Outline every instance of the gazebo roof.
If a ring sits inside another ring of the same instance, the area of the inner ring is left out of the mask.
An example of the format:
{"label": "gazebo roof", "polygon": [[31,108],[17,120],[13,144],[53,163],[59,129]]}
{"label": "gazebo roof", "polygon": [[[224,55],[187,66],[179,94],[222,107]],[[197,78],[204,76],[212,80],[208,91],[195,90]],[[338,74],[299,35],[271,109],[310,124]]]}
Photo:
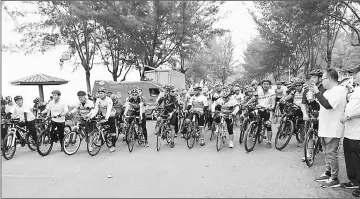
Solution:
{"label": "gazebo roof", "polygon": [[16,80],[11,82],[11,84],[16,85],[59,85],[68,83],[68,81],[66,80],[42,74],[36,74],[34,75],[33,75]]}

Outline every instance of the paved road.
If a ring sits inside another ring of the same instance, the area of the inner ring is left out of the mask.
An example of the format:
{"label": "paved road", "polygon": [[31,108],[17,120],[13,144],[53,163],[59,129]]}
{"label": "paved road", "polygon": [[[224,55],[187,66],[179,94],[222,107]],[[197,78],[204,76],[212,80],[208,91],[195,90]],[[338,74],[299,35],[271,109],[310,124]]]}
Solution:
{"label": "paved road", "polygon": [[[322,188],[313,179],[322,172],[323,166],[322,158],[318,158],[313,167],[309,168],[300,161],[302,150],[296,147],[296,141],[294,137],[288,147],[280,152],[274,148],[266,150],[265,143],[256,146],[252,153],[246,153],[243,146],[236,142],[235,148],[229,149],[226,145],[220,152],[216,151],[215,142],[209,142],[208,133],[206,146],[202,147],[197,144],[190,151],[183,139],[177,139],[175,148],[171,149],[164,144],[160,152],[156,152],[156,139],[153,134],[154,122],[148,121],[150,148],[145,148],[135,145],[134,150],[130,155],[124,142],[118,140],[116,152],[110,154],[106,146],[95,158],[88,155],[84,142],[79,152],[71,157],[59,151],[59,146],[55,144],[55,149],[46,157],[41,157],[35,152],[30,152],[28,148],[19,148],[12,160],[6,161],[2,157],[2,197],[144,197],[333,197],[352,197],[351,192],[340,188]],[[343,155],[340,159],[341,163],[341,173],[340,180],[346,180]],[[238,139],[239,129],[235,128],[237,135],[235,139]],[[113,178],[108,178],[109,174]]]}

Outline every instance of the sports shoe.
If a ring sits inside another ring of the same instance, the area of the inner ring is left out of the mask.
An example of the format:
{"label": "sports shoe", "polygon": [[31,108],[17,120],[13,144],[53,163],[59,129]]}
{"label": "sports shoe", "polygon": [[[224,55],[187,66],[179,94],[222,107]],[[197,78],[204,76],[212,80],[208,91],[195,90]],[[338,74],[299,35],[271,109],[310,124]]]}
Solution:
{"label": "sports shoe", "polygon": [[360,189],[358,189],[354,191],[351,193],[356,197],[360,197]]}
{"label": "sports shoe", "polygon": [[356,189],[360,187],[359,185],[355,183],[350,181],[351,182],[342,183],[341,182],[340,187],[348,189]]}
{"label": "sports shoe", "polygon": [[201,146],[205,146],[205,142],[202,138],[200,145]]}
{"label": "sports shoe", "polygon": [[320,177],[315,179],[315,181],[319,182],[323,182],[329,179],[331,176],[330,172],[324,172],[323,175],[322,173]]}
{"label": "sports shoe", "polygon": [[111,147],[110,149],[110,153],[115,152],[116,151],[116,147]]}
{"label": "sports shoe", "polygon": [[271,147],[272,149],[272,145],[271,142],[268,142],[266,146],[266,148],[270,149]]}
{"label": "sports shoe", "polygon": [[229,148],[233,148],[234,146],[233,141],[230,141],[229,144]]}
{"label": "sports shoe", "polygon": [[149,147],[149,145],[148,141],[145,141],[145,147]]}
{"label": "sports shoe", "polygon": [[89,152],[92,152],[93,151],[93,147],[89,147]]}
{"label": "sports shoe", "polygon": [[[304,162],[306,161],[305,156],[301,158],[301,161]],[[311,159],[311,155],[310,155],[306,158]]]}
{"label": "sports shoe", "polygon": [[171,141],[170,148],[174,148],[175,144],[176,143],[172,142]]}
{"label": "sports shoe", "polygon": [[322,184],[321,186],[324,188],[330,187],[334,188],[335,187],[339,187],[340,185],[340,180],[339,182],[338,178],[331,178],[331,177],[328,179],[323,183]]}

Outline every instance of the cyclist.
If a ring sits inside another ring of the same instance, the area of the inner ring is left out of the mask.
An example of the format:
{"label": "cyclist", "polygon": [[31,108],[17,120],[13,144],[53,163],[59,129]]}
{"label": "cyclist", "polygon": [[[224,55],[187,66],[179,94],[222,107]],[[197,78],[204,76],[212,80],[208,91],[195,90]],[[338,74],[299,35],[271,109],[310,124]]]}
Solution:
{"label": "cyclist", "polygon": [[265,108],[265,110],[259,110],[259,115],[264,121],[267,127],[266,130],[267,130],[267,134],[268,142],[266,146],[267,148],[271,148],[272,146],[271,142],[272,136],[272,132],[270,118],[270,111],[274,109],[275,103],[275,91],[269,87],[271,86],[271,80],[264,79],[261,84],[261,88],[263,89],[257,89],[259,90],[255,91],[254,96],[244,105],[248,105],[252,103],[257,101],[259,106]]}
{"label": "cyclist", "polygon": [[245,94],[243,103],[241,104],[246,104],[253,96],[255,90],[251,87],[249,87],[249,89],[248,87],[246,91],[245,89]]}
{"label": "cyclist", "polygon": [[40,113],[44,110],[46,109],[46,104],[41,101],[39,97],[36,97],[33,101],[34,105],[32,109],[33,113],[34,112],[36,118],[38,115],[38,113]]}
{"label": "cyclist", "polygon": [[[286,89],[287,91],[286,87],[283,86],[284,82],[285,81],[278,81],[277,84],[277,88],[276,86],[275,92],[276,96],[275,101],[277,104],[286,94]],[[280,109],[281,114],[283,113],[284,105],[285,104],[280,103],[278,104]]]}
{"label": "cyclist", "polygon": [[214,91],[211,96],[211,99],[213,102],[220,98],[220,96],[222,88],[222,84],[220,82],[216,82],[214,87]]}
{"label": "cyclist", "polygon": [[97,91],[99,98],[97,98],[94,108],[88,115],[90,118],[94,118],[95,116],[99,114],[105,118],[101,120],[101,123],[108,125],[110,125],[110,131],[112,138],[112,147],[110,148],[110,152],[115,152],[116,150],[116,144],[117,138],[116,133],[115,112],[113,105],[113,101],[108,97],[106,95],[106,90],[104,87],[100,87]]}
{"label": "cyclist", "polygon": [[[146,121],[145,112],[145,98],[141,96],[140,89],[138,88],[134,88],[130,91],[130,95],[127,99],[125,106],[124,116],[133,116],[133,115],[138,116],[140,117],[141,127],[142,127],[145,140],[145,147],[149,147],[147,135]],[[127,124],[131,124],[132,120],[132,118],[130,117],[129,119],[125,119]]]}
{"label": "cyclist", "polygon": [[20,120],[20,122],[24,122],[24,124],[19,126],[26,126],[35,143],[37,142],[37,136],[35,124],[35,116],[32,112],[29,107],[23,104],[23,97],[19,95],[14,97],[15,104],[12,109],[11,112],[11,117],[14,118],[19,118]]}
{"label": "cyclist", "polygon": [[251,83],[250,87],[252,87],[255,91],[256,93],[257,89],[258,91],[259,85],[258,81],[254,79]]}
{"label": "cyclist", "polygon": [[[78,113],[81,118],[87,119],[87,117],[91,111],[94,107],[94,102],[89,99],[86,98],[86,94],[87,95],[84,91],[79,91],[77,94],[79,101],[76,105],[74,109],[69,112],[69,114],[73,114]],[[92,126],[87,123],[83,121],[78,121],[85,124],[86,128],[85,132],[86,131],[88,133],[92,132]]]}
{"label": "cyclist", "polygon": [[6,96],[5,99],[6,104],[5,107],[5,112],[6,114],[11,112],[11,111],[13,108],[14,104],[12,100],[12,97],[10,96]]}
{"label": "cyclist", "polygon": [[[205,117],[204,113],[208,108],[208,103],[207,99],[201,92],[202,88],[199,83],[194,86],[194,95],[190,100],[188,105],[185,111],[189,111],[192,110],[197,112],[192,114],[191,113],[189,114],[188,115],[185,121],[185,124],[187,125],[191,122],[193,115],[197,116],[200,133],[201,141],[200,145],[203,146],[205,145],[204,137],[204,133]],[[186,132],[185,127],[182,133]]]}
{"label": "cyclist", "polygon": [[[170,147],[172,148],[176,145],[174,143],[175,129],[178,123],[178,119],[176,110],[178,109],[179,103],[175,95],[175,90],[174,86],[168,85],[164,87],[165,93],[165,95],[157,101],[156,110],[163,102],[164,111],[162,115],[168,116],[169,122],[170,120],[171,136],[171,143]],[[158,136],[160,136],[159,131],[159,125],[156,126],[155,131]],[[158,125],[162,121],[163,118],[159,115],[157,119]]]}
{"label": "cyclist", "polygon": [[303,118],[304,107],[302,104],[304,91],[303,88],[304,80],[297,78],[294,83],[295,89],[288,94],[283,100],[283,101],[287,101],[291,99],[292,99],[294,104],[300,108],[296,110],[294,114],[298,119],[300,131],[300,138],[301,142],[298,143],[298,147],[304,147],[303,141],[305,137],[305,124]]}
{"label": "cyclist", "polygon": [[240,87],[234,87],[234,96],[233,94],[235,101],[236,99],[238,103],[241,104],[244,99],[244,95],[240,92]]}
{"label": "cyclist", "polygon": [[52,125],[51,132],[55,132],[54,131],[56,127],[59,134],[59,136],[61,147],[61,151],[63,151],[63,143],[62,141],[64,137],[65,119],[65,115],[69,112],[68,107],[67,105],[60,100],[61,93],[59,90],[55,90],[50,94],[52,94],[53,100],[50,101],[47,105],[45,110],[40,113],[44,114],[48,113],[48,115],[53,116],[57,116],[56,118],[52,118],[51,127]]}
{"label": "cyclist", "polygon": [[[235,117],[239,110],[239,105],[238,101],[234,98],[231,97],[231,92],[229,88],[224,88],[221,93],[221,97],[212,104],[212,112],[214,113],[216,109],[218,110],[220,109],[222,113],[226,115],[227,116],[231,115],[231,116]],[[226,117],[225,121],[227,125],[227,130],[229,134],[230,141],[229,142],[229,148],[233,148],[234,146],[233,142],[234,138],[233,131],[233,118]],[[217,132],[218,132],[219,125],[220,121],[220,117],[214,117],[214,115],[213,115],[216,126]]]}

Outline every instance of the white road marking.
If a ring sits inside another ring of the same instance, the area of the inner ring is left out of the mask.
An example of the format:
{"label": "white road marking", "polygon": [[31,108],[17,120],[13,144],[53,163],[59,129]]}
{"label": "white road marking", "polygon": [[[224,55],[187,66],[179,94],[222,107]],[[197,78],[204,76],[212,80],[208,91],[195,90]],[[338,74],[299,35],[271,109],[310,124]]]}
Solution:
{"label": "white road marking", "polygon": [[40,175],[29,176],[23,175],[13,175],[9,174],[11,175],[2,175],[2,177],[8,177],[23,178],[53,178],[56,176],[52,175],[50,176]]}

